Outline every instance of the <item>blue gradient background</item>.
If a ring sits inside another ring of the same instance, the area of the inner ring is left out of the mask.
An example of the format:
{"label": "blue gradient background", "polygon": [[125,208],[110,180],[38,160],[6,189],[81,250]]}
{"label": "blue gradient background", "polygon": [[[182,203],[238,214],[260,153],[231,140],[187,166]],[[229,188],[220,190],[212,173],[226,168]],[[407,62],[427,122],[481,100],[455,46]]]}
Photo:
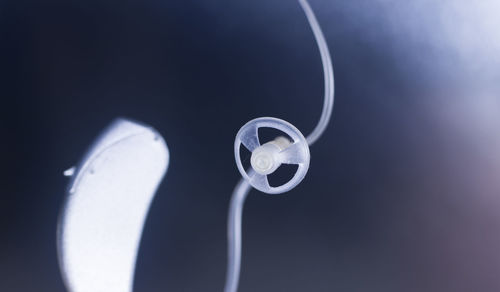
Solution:
{"label": "blue gradient background", "polygon": [[[0,3],[0,95],[1,99],[0,220],[0,291],[64,291],[57,261],[54,232],[67,181],[61,171],[75,164],[98,133],[115,117],[126,116],[152,125],[165,137],[172,155],[170,169],[155,198],[144,233],[136,271],[135,291],[222,291],[226,261],[226,214],[231,192],[239,178],[232,153],[234,135],[245,122],[260,115],[286,119],[307,135],[313,128],[321,112],[323,81],[319,54],[304,15],[295,0],[217,1],[200,0],[168,1],[119,1],[5,0]],[[364,0],[344,1],[311,0],[333,55],[337,94],[332,122],[323,137],[311,149],[311,169],[302,184],[286,195],[271,196],[252,191],[245,207],[241,292],[266,291],[382,291],[387,292],[500,291],[500,113],[500,4],[496,1],[429,1]]]}

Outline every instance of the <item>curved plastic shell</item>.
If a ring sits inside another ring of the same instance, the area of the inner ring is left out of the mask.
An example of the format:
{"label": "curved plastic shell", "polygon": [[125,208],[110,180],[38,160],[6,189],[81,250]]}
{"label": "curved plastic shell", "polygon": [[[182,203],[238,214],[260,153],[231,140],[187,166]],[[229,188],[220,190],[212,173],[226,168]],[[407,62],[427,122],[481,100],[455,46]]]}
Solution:
{"label": "curved plastic shell", "polygon": [[67,196],[58,227],[58,254],[63,277],[68,290],[74,292],[123,292],[132,291],[136,258],[145,219],[157,188],[166,172],[169,161],[169,151],[163,139],[153,128],[127,120],[117,119],[105,130],[90,149],[74,172],[68,188]]}

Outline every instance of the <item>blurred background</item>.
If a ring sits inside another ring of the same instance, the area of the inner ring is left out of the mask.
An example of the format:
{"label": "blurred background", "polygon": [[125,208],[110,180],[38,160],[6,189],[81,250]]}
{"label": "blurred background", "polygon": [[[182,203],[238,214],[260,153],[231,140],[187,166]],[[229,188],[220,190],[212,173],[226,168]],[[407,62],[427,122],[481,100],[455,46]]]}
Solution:
{"label": "blurred background", "polygon": [[[245,122],[260,116],[274,116],[290,121],[307,136],[320,118],[323,94],[323,78],[319,54],[312,34],[298,3],[293,0],[220,0],[146,1],[4,0],[0,2],[1,187],[0,192],[0,291],[65,291],[57,262],[55,230],[68,179],[61,172],[76,163],[99,132],[117,117],[128,117],[154,126],[163,136],[171,149],[171,164],[148,215],[137,263],[135,291],[223,291],[226,263],[226,216],[230,195],[239,177],[233,157],[234,135]],[[311,167],[305,181],[286,195],[270,196],[252,190],[244,210],[243,257],[240,291],[395,291],[500,291],[500,105],[500,2],[493,0],[478,1],[454,0],[433,1],[361,0],[346,1],[310,0],[330,46],[336,77],[336,98],[332,122],[322,138],[311,149]]]}

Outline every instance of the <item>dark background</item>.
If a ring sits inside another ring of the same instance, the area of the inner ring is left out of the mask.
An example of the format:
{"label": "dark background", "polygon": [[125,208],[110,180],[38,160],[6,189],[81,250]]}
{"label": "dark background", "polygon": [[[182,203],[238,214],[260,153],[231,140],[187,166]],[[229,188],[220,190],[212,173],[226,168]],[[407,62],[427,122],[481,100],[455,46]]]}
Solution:
{"label": "dark background", "polygon": [[[231,192],[239,178],[233,156],[233,138],[240,127],[252,118],[269,115],[290,121],[306,135],[313,129],[321,112],[323,83],[320,58],[310,29],[297,1],[271,0],[96,1],[68,0],[4,0],[0,2],[1,189],[0,198],[0,291],[65,291],[57,264],[55,230],[67,180],[61,172],[77,162],[96,135],[116,117],[129,117],[154,126],[166,139],[172,156],[169,169],[150,210],[137,263],[135,291],[222,291],[224,282],[226,259],[226,215]],[[426,1],[366,0],[344,1],[311,0],[332,52],[336,82],[336,98],[333,119],[324,135],[311,149],[311,167],[305,181],[286,195],[270,196],[252,190],[244,211],[243,261],[240,291],[500,291],[500,111],[500,3],[493,1]]]}

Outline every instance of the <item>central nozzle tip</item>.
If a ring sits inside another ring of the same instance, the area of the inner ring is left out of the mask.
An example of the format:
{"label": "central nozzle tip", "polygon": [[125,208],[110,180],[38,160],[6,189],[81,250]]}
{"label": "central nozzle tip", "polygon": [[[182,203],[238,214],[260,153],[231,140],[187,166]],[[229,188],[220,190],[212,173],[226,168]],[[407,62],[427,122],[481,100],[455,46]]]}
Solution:
{"label": "central nozzle tip", "polygon": [[273,157],[273,153],[263,150],[265,151],[254,151],[252,154],[251,160],[251,164],[255,171],[261,174],[268,174],[272,172],[274,167],[275,162]]}
{"label": "central nozzle tip", "polygon": [[281,151],[290,145],[290,141],[283,137],[278,137],[276,139],[258,147],[252,152],[251,161],[251,165],[254,170],[259,174],[266,175],[274,172],[281,164],[278,157],[280,151]]}

